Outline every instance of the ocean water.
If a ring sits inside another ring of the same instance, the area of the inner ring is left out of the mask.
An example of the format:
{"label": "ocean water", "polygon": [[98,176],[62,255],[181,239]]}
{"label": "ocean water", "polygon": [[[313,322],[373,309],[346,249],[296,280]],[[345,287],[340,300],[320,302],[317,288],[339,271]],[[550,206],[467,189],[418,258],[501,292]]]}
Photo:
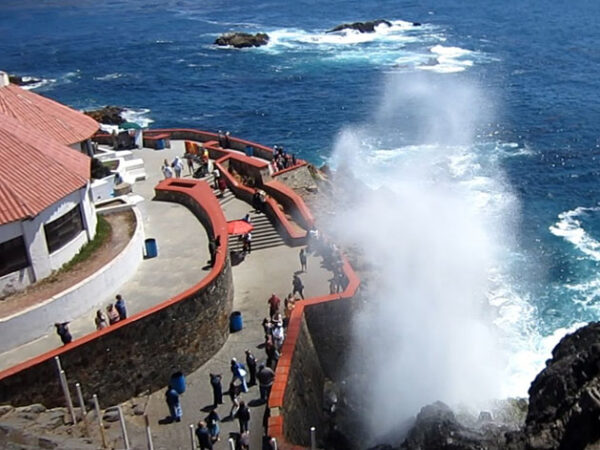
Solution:
{"label": "ocean water", "polygon": [[[112,104],[127,106],[129,119],[154,127],[193,127],[209,130],[230,130],[232,134],[268,145],[279,144],[316,164],[353,164],[353,170],[374,187],[395,185],[400,168],[428,165],[428,181],[449,180],[481,214],[483,224],[503,240],[489,276],[491,284],[485,299],[494,312],[491,322],[502,331],[502,342],[511,355],[504,394],[525,396],[528,385],[560,337],[581,323],[598,319],[600,312],[600,169],[600,79],[596,74],[600,61],[600,8],[591,0],[541,2],[510,0],[503,2],[440,0],[436,2],[352,0],[276,2],[224,1],[219,2],[114,0],[103,2],[60,0],[49,2],[5,0],[0,3],[0,70],[43,79],[35,91],[82,110]],[[224,31],[268,32],[272,41],[265,47],[239,50],[214,47],[213,40]],[[374,34],[343,33],[329,34],[325,31],[343,22],[381,19],[392,21],[392,27],[380,27]],[[356,146],[358,159],[338,150],[346,144]]]}

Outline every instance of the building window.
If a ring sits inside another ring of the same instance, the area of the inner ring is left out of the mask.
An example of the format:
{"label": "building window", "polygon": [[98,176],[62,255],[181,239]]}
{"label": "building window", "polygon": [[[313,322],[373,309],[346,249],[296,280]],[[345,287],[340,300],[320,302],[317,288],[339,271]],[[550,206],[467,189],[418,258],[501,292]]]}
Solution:
{"label": "building window", "polygon": [[5,275],[27,267],[29,264],[23,236],[18,237],[0,244],[0,277]]}
{"label": "building window", "polygon": [[49,253],[52,253],[59,249],[68,243],[82,231],[83,231],[83,223],[80,205],[78,205],[59,218],[49,223],[44,226],[45,234]]}

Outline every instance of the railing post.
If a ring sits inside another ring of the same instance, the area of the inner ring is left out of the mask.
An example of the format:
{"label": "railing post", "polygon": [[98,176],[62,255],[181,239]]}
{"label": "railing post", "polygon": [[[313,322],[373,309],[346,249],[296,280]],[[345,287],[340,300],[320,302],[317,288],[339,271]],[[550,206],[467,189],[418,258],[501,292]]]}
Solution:
{"label": "railing post", "polygon": [[125,446],[125,450],[130,450],[130,446],[125,422],[121,406],[119,405],[118,404],[117,408],[122,432]]}
{"label": "railing post", "polygon": [[194,426],[195,425],[191,424],[189,426],[190,432],[191,450],[195,450],[196,446],[195,445]]}
{"label": "railing post", "polygon": [[93,393],[93,400],[98,423],[102,440],[102,444],[103,448],[107,448],[108,446],[107,445],[105,433],[103,425],[101,412],[99,404],[97,395]]}
{"label": "railing post", "polygon": [[311,450],[316,450],[316,429],[314,426],[310,428],[310,434],[311,446]]}
{"label": "railing post", "polygon": [[154,450],[153,442],[151,432],[149,419],[147,415],[144,416],[145,419],[145,423],[146,433],[147,440],[148,450]]}
{"label": "railing post", "polygon": [[278,450],[278,447],[276,437],[275,439],[274,437],[270,439],[271,449],[272,450]]}
{"label": "railing post", "polygon": [[80,383],[77,382],[75,385],[80,406],[82,417],[83,423],[84,421],[85,432],[88,437],[89,435],[89,430],[87,418],[87,413],[83,397]]}
{"label": "railing post", "polygon": [[61,369],[59,375],[61,383],[62,388],[65,396],[67,405],[73,424],[75,425],[77,422],[72,400],[68,385],[68,382],[66,376],[65,371]]}
{"label": "railing post", "polygon": [[233,439],[234,438],[229,438],[228,441],[229,446],[229,450],[235,450],[235,443]]}

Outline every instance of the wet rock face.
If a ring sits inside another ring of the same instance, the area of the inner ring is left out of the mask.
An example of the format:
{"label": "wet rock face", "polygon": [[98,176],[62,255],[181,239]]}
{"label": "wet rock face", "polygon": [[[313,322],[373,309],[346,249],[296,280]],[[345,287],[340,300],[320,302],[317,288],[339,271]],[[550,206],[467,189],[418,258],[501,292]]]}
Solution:
{"label": "wet rock face", "polygon": [[15,84],[19,86],[27,86],[32,85],[38,83],[43,80],[38,78],[30,77],[24,77],[16,75],[9,74],[9,82],[13,84]]}
{"label": "wet rock face", "polygon": [[384,24],[391,28],[392,25],[390,21],[382,19],[372,21],[362,22],[347,23],[339,25],[326,32],[331,33],[341,31],[348,29],[360,31],[358,32],[362,33],[370,33],[374,32],[376,27],[382,24]]}
{"label": "wet rock face", "polygon": [[265,45],[269,42],[269,36],[265,33],[259,33],[253,34],[238,32],[228,33],[222,35],[215,40],[215,44],[221,46],[231,46],[237,48],[257,47]]}
{"label": "wet rock face", "polygon": [[87,111],[83,112],[98,122],[103,124],[114,125],[120,125],[126,121],[121,117],[121,114],[125,109],[117,106],[106,106],[96,110]]}
{"label": "wet rock face", "polygon": [[547,362],[547,366],[534,380],[529,391],[530,398],[525,430],[529,446],[536,449],[547,448],[563,448],[572,450],[583,449],[588,445],[600,441],[600,427],[598,423],[600,419],[600,323],[594,322],[563,338],[553,351],[553,358]]}

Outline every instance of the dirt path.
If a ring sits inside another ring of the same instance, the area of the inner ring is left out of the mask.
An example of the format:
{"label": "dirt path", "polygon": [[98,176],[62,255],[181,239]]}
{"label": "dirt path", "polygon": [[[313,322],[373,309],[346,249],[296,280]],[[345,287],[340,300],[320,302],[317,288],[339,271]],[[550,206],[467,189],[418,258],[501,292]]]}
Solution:
{"label": "dirt path", "polygon": [[134,212],[130,211],[124,211],[103,216],[111,226],[110,236],[102,246],[94,252],[91,257],[75,266],[69,271],[53,275],[29,287],[25,290],[7,297],[0,301],[0,317],[5,317],[36,304],[40,303],[78,283],[100,269],[119,254],[131,239],[136,225]]}

